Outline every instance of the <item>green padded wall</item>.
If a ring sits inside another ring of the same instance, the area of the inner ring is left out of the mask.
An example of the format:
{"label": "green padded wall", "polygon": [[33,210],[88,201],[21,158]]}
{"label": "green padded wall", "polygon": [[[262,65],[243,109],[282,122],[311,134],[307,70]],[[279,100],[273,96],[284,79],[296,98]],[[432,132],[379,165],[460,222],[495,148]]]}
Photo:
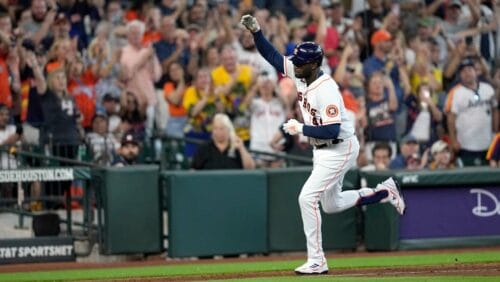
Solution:
{"label": "green padded wall", "polygon": [[[310,174],[312,168],[308,167],[298,168],[292,168],[272,170],[267,170],[268,180],[268,210],[269,247],[270,251],[294,251],[305,250],[306,244],[298,202],[298,196],[304,183]],[[357,223],[358,208],[351,208],[340,213],[327,215],[322,212],[323,246],[325,250],[340,249],[355,249],[357,245]],[[357,171],[349,171],[344,180],[344,190],[359,189],[359,179]]]}
{"label": "green padded wall", "polygon": [[101,198],[104,212],[104,225],[102,230],[101,251],[105,254],[153,253],[162,251],[162,228],[160,204],[160,195],[158,187],[159,172],[157,166],[130,166],[118,168],[109,167],[93,171],[93,183],[97,184],[98,194]]}
{"label": "green padded wall", "polygon": [[268,252],[266,236],[267,232],[267,213],[266,176],[264,171],[221,170],[219,171],[194,171],[165,173],[161,175],[167,179],[167,202],[169,229],[168,239],[169,237],[168,256],[173,257],[227,255],[245,253],[264,253]]}

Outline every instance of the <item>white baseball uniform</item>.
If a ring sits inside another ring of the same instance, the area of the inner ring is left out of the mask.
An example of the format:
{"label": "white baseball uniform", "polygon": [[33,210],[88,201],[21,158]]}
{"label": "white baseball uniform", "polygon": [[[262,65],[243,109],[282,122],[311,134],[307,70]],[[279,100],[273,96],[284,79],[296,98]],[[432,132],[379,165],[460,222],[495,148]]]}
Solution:
{"label": "white baseball uniform", "polygon": [[[354,121],[348,117],[341,94],[336,83],[329,75],[323,74],[308,86],[304,79],[295,78],[293,63],[285,57],[284,62],[285,75],[294,80],[298,93],[298,100],[304,120],[304,124],[314,126],[340,123],[340,132],[338,138],[344,140],[336,144],[331,144],[331,140],[309,138],[311,144],[316,147],[313,152],[313,170],[303,187],[299,197],[299,202],[307,243],[308,261],[320,264],[326,261],[322,247],[321,220],[321,215],[319,211],[319,200],[324,211],[328,213],[340,212],[356,205],[361,195],[368,195],[373,193],[372,189],[366,188],[356,191],[342,191],[342,185],[345,174],[355,164],[359,151],[359,144],[354,132]],[[332,145],[318,149],[317,146],[328,142]]]}
{"label": "white baseball uniform", "polygon": [[[405,204],[397,189],[398,184],[391,178],[380,184],[380,189],[363,188],[356,191],[342,191],[343,177],[356,161],[359,151],[359,144],[354,132],[354,121],[349,119],[342,98],[337,85],[331,77],[322,73],[308,86],[304,79],[295,78],[294,65],[290,59],[282,56],[264,37],[255,18],[249,15],[244,15],[241,22],[250,30],[254,32],[254,38],[257,48],[263,57],[277,69],[293,80],[298,91],[298,100],[304,120],[304,127],[297,121],[293,119],[284,124],[284,129],[291,134],[296,134],[306,129],[310,135],[321,136],[325,133],[322,128],[309,128],[309,126],[324,126],[337,123],[341,126],[336,140],[309,138],[310,142],[315,148],[313,152],[313,169],[299,196],[299,202],[307,243],[308,261],[303,265],[295,269],[296,274],[324,274],[328,272],[327,264],[322,247],[321,222],[321,216],[319,210],[320,201],[324,211],[328,213],[339,212],[359,204],[369,204],[390,201],[401,215],[405,212]],[[307,55],[298,60],[307,63]],[[314,50],[313,54],[318,55],[313,45]],[[299,49],[295,49],[297,53]]]}

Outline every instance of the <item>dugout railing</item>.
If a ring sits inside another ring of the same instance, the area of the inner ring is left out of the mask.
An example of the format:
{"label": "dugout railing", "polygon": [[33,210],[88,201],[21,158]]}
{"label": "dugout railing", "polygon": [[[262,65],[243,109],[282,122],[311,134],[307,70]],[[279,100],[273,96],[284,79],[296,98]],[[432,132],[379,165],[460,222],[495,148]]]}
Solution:
{"label": "dugout railing", "polygon": [[[96,204],[90,180],[91,170],[95,165],[91,163],[52,155],[42,147],[21,145],[23,146],[6,146],[0,147],[0,160],[2,160],[0,174],[0,190],[2,197],[0,197],[0,213],[4,215],[1,220],[3,228],[2,245],[14,248],[23,246],[27,248],[42,248],[41,244],[57,245],[62,242],[72,245],[74,240],[85,241],[90,247],[97,236],[97,225],[95,221],[94,209],[99,208]],[[28,258],[12,258],[4,261],[2,256],[2,262],[29,262]],[[65,260],[74,258],[74,255],[88,255],[90,249],[68,256],[59,258]],[[59,259],[47,256],[48,257],[34,257],[33,260],[52,261]],[[17,221],[13,223],[9,214],[17,217]],[[31,230],[31,234],[27,236],[22,230]],[[74,216],[74,212],[78,212],[78,220]]]}

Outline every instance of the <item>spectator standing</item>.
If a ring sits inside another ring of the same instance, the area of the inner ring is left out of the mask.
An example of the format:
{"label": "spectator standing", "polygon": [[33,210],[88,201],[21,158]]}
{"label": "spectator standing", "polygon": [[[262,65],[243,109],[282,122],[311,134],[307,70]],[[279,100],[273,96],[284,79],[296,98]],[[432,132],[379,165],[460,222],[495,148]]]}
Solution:
{"label": "spectator standing", "polygon": [[130,92],[136,95],[140,108],[144,107],[146,110],[147,123],[146,128],[147,135],[151,135],[154,123],[154,108],[157,102],[157,98],[154,83],[160,79],[161,73],[161,67],[159,62],[152,47],[143,47],[141,42],[144,32],[145,27],[143,22],[135,20],[127,24],[128,38],[128,45],[123,48],[121,56],[120,63],[123,69],[125,80],[125,89]]}
{"label": "spectator standing", "polygon": [[45,38],[49,33],[52,25],[57,15],[57,7],[55,2],[43,0],[32,0],[30,7],[31,16],[28,21],[25,21],[21,29],[25,32],[27,36],[31,38],[36,45],[40,44],[43,38]]}
{"label": "spectator standing", "polygon": [[161,38],[153,44],[154,49],[163,69],[163,73],[167,73],[168,67],[172,62],[176,61],[180,61],[184,66],[188,64],[189,54],[184,41],[178,34],[177,31],[176,19],[171,16],[164,16],[161,20],[160,30],[161,34]]}
{"label": "spectator standing", "polygon": [[255,163],[252,157],[245,147],[241,139],[236,134],[230,119],[227,115],[219,113],[215,115],[213,122],[212,139],[207,143],[198,147],[193,158],[191,167],[194,169],[251,169],[255,168]]}
{"label": "spectator standing", "polygon": [[101,16],[99,13],[99,1],[58,1],[57,6],[57,10],[65,14],[68,18],[71,24],[71,36],[80,40],[85,47],[89,44],[90,40],[86,28],[85,19],[87,19],[92,27],[95,27],[97,22],[101,20]]}
{"label": "spectator standing", "polygon": [[470,0],[463,1],[466,3],[466,7],[462,7],[462,2],[459,0],[446,1],[446,15],[444,19],[441,24],[444,32],[447,37],[456,40],[460,38],[460,33],[470,28],[476,27],[479,20],[480,14],[480,8],[476,1]]}
{"label": "spectator standing", "polygon": [[355,15],[354,24],[355,26],[359,26],[362,28],[356,28],[357,31],[356,36],[356,40],[359,45],[362,52],[361,58],[366,58],[369,56],[370,52],[369,40],[365,40],[368,38],[377,30],[383,27],[383,23],[385,17],[389,11],[383,6],[383,0],[369,0],[368,3],[369,7]]}
{"label": "spectator standing", "polygon": [[402,133],[403,134],[406,128],[406,112],[403,103],[406,96],[410,91],[409,79],[404,62],[404,56],[399,40],[392,40],[393,38],[389,32],[383,29],[379,29],[371,37],[370,42],[374,49],[372,55],[363,62],[363,73],[365,78],[369,78],[374,72],[382,72],[386,74],[391,78],[397,100],[396,99],[397,105],[395,111],[397,111],[396,122],[396,132],[398,140]]}
{"label": "spectator standing", "polygon": [[142,39],[142,43],[146,46],[153,43],[158,42],[161,38],[160,28],[161,18],[161,12],[159,8],[152,6],[148,8],[146,13],[146,17],[145,21],[146,29]]}
{"label": "spectator standing", "polygon": [[78,107],[79,112],[82,114],[82,127],[85,129],[90,129],[92,125],[92,120],[95,114],[96,110],[96,97],[93,85],[87,81],[83,79],[84,70],[84,66],[83,62],[78,58],[76,58],[68,64],[67,76],[68,74],[68,92],[73,96]]}
{"label": "spectator standing", "polygon": [[[20,90],[19,62],[19,58],[17,55],[17,51],[15,48],[11,48],[12,42],[10,38],[11,34],[7,33],[8,29],[6,30],[0,30],[0,103],[4,104],[10,108],[15,104],[13,102],[17,99],[13,99],[13,95],[17,94]],[[11,89],[11,81],[12,83],[12,87],[16,89]]]}
{"label": "spectator standing", "polygon": [[442,137],[443,137],[444,129],[442,125],[443,121],[443,114],[436,104],[438,97],[428,84],[420,84],[415,95],[409,95],[405,102],[407,107],[408,115],[408,119],[407,123],[409,126],[407,130],[407,134],[410,134],[416,138],[420,144],[427,144],[429,147],[435,141]]}
{"label": "spectator standing", "polygon": [[371,152],[371,148],[375,142],[381,142],[379,141],[389,142],[394,149],[397,140],[396,133],[396,120],[397,100],[392,80],[387,75],[377,72],[370,77],[368,81],[366,101],[366,112],[368,120],[365,137],[366,139],[367,152]]}
{"label": "spectator standing", "polygon": [[330,0],[328,8],[330,9],[329,17],[329,21],[331,25],[335,28],[341,39],[341,42],[339,43],[339,47],[344,47],[348,40],[352,42],[355,41],[355,27],[351,18],[345,17],[345,12],[344,3],[340,0]]}
{"label": "spectator standing", "polygon": [[[208,68],[200,68],[195,77],[193,85],[189,86],[184,94],[183,105],[187,112],[188,116],[188,120],[186,128],[185,137],[197,139],[204,141],[208,141],[210,138],[212,130],[212,121],[213,117],[216,113],[220,113],[224,111],[224,106],[220,97],[216,96],[214,92],[212,79]],[[197,147],[196,144],[188,142],[185,148],[185,153],[187,157],[192,157]]]}
{"label": "spectator standing", "polygon": [[[67,77],[64,69],[60,67],[51,70],[48,74],[47,81],[44,79],[41,68],[37,64],[34,53],[29,53],[25,63],[33,70],[38,94],[41,95],[41,106],[44,118],[44,126],[42,131],[41,129],[43,144],[47,145],[52,155],[70,159],[76,159],[79,146],[83,137],[83,130],[81,126],[81,122],[82,116],[79,111],[74,98],[68,91],[67,86]],[[70,193],[71,181],[64,181],[57,183],[46,183],[46,195],[55,195],[59,196],[65,193]],[[62,203],[49,203],[47,207],[55,208],[59,208]],[[67,166],[67,163],[61,162],[60,166]]]}
{"label": "spectator standing", "polygon": [[98,108],[101,106],[103,96],[108,93],[119,100],[121,90],[124,86],[119,79],[121,68],[119,62],[121,55],[121,48],[112,48],[109,39],[109,31],[110,25],[106,23],[100,23],[97,28],[96,32],[96,36],[91,42],[89,46],[88,56],[91,71],[96,79],[95,89],[96,95],[96,101]]}
{"label": "spectator standing", "polygon": [[[260,75],[257,80],[255,85],[250,89],[244,102],[249,104],[249,109],[251,114],[250,135],[250,149],[258,151],[273,153],[273,150],[270,144],[274,135],[285,121],[286,113],[285,104],[276,93],[277,86],[273,77],[269,75]],[[281,167],[282,161],[271,156],[261,155],[255,159],[259,167]]]}
{"label": "spectator standing", "polygon": [[225,45],[221,52],[221,64],[213,70],[211,74],[214,85],[215,95],[223,97],[225,105],[225,111],[231,118],[237,134],[245,143],[249,143],[250,135],[249,131],[250,121],[246,109],[242,107],[241,103],[246,95],[254,76],[252,67],[250,66],[238,63],[238,59],[236,51],[233,46]]}
{"label": "spectator standing", "polygon": [[40,53],[34,54],[34,45],[32,40],[24,39],[22,46],[18,49],[20,57],[21,94],[21,121],[23,121],[24,140],[25,144],[32,145],[38,145],[40,140],[40,129],[43,125],[44,121],[41,103],[41,97],[38,93],[36,79],[34,72],[28,65],[26,61],[33,56],[35,56],[35,61],[40,68],[45,65],[47,61],[47,57],[46,53]]}
{"label": "spectator standing", "polygon": [[459,69],[460,83],[449,91],[445,109],[447,116],[449,135],[452,148],[462,160],[465,166],[478,165],[485,165],[485,159],[488,148],[492,141],[495,132],[498,132],[499,121],[498,110],[498,101],[494,90],[490,84],[478,81],[477,72],[472,59],[466,58],[460,64]]}
{"label": "spectator standing", "polygon": [[186,89],[185,75],[181,63],[173,62],[169,65],[168,72],[168,78],[163,87],[163,92],[165,100],[167,101],[170,115],[167,123],[165,132],[168,136],[181,138],[184,137],[184,131],[187,121],[187,112],[183,105],[183,100]]}
{"label": "spectator standing", "polygon": [[387,73],[393,80],[394,84],[400,86],[399,70],[398,66],[394,60],[393,56],[389,56],[395,49],[392,35],[385,29],[378,29],[370,38],[370,43],[373,48],[373,52],[371,56],[366,59],[363,63],[363,72],[365,77],[370,77],[373,72],[379,71],[383,71]]}
{"label": "spectator standing", "polygon": [[55,18],[51,27],[51,32],[47,36],[42,39],[41,44],[45,50],[49,50],[52,46],[54,42],[65,39],[70,40],[74,40],[77,44],[78,50],[83,50],[84,46],[83,42],[77,37],[71,38],[70,34],[71,28],[71,24],[69,20],[64,13],[58,13]]}

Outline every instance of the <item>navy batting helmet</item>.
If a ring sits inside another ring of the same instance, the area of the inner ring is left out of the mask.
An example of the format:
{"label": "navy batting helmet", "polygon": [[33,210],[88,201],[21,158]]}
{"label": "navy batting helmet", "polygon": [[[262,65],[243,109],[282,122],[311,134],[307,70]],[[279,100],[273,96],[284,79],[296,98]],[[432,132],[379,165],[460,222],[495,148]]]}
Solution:
{"label": "navy batting helmet", "polygon": [[295,48],[291,57],[291,60],[294,65],[299,66],[314,62],[316,62],[321,65],[324,53],[321,47],[317,44],[313,42],[305,42],[298,44]]}

